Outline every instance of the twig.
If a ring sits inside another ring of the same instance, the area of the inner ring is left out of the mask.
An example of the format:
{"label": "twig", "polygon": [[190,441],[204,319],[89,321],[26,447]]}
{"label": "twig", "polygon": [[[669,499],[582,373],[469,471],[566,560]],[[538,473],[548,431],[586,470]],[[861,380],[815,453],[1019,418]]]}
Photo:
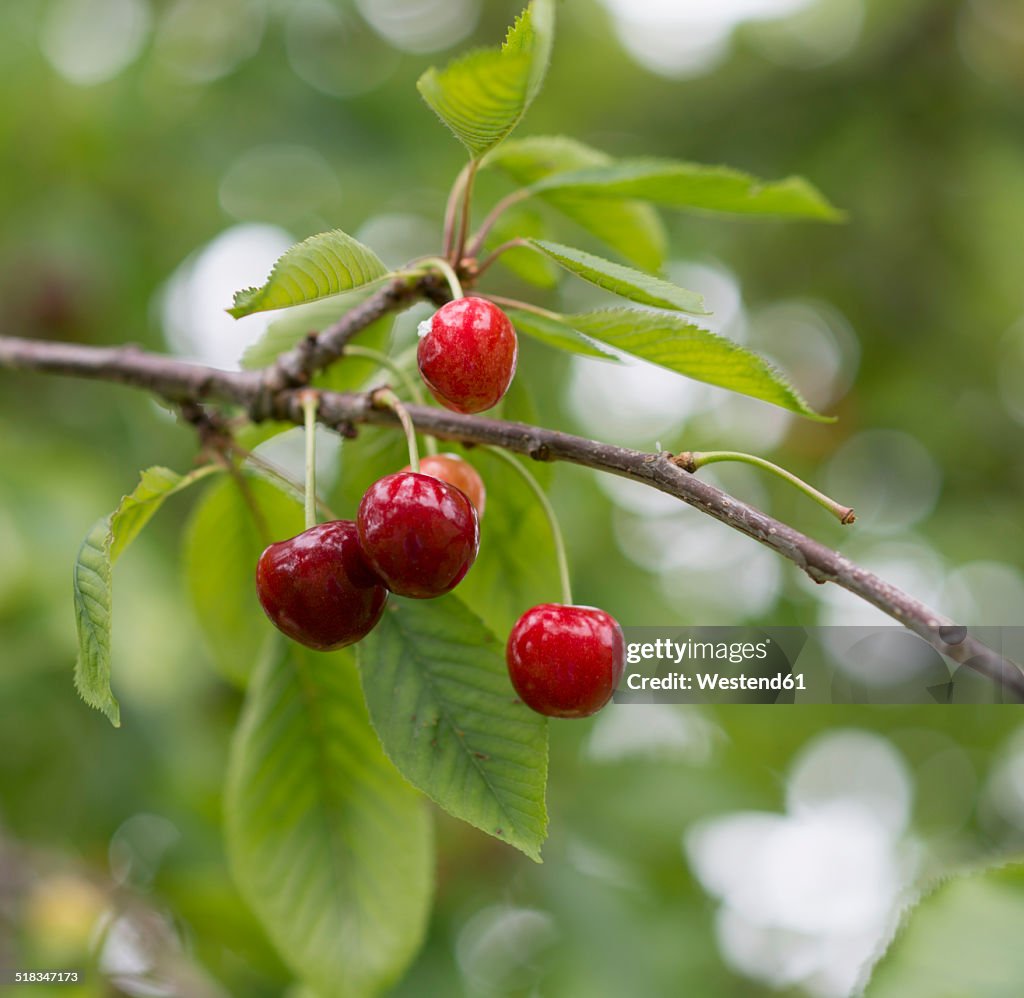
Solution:
{"label": "twig", "polygon": [[[645,453],[531,425],[460,414],[439,408],[408,405],[406,409],[416,429],[440,438],[495,446],[539,460],[561,460],[634,479],[675,497],[761,543],[794,563],[817,583],[834,583],[883,611],[921,637],[948,658],[972,668],[1024,699],[1024,671],[968,634],[959,643],[950,643],[942,635],[954,622],[835,551],[678,467],[670,454]],[[242,406],[255,418],[273,418],[302,425],[303,416],[298,389],[282,389],[266,401],[262,372],[226,372],[127,347],[105,348],[0,337],[0,368],[71,375],[141,388],[178,403],[212,401]],[[399,425],[397,414],[374,406],[366,394],[322,392],[318,417],[323,424],[344,430],[357,424]]]}

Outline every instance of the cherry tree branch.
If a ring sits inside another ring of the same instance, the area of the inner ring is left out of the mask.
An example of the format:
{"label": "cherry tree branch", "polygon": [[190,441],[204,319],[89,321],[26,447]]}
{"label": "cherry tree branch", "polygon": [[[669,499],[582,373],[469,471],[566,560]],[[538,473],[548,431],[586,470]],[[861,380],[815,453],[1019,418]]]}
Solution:
{"label": "cherry tree branch", "polygon": [[[418,431],[437,437],[473,444],[489,444],[542,461],[564,461],[633,479],[674,497],[755,540],[792,562],[817,583],[833,583],[870,603],[924,639],[946,657],[982,673],[1019,699],[1024,699],[1024,671],[926,605],[830,548],[695,476],[669,453],[646,453],[527,424],[459,414],[434,407],[407,405],[406,409]],[[105,381],[144,389],[176,404],[214,403],[241,406],[254,421],[272,418],[297,424],[303,423],[300,387],[276,387],[266,374],[279,365],[260,371],[230,372],[179,360],[129,346],[108,348],[0,337],[0,368],[58,374]],[[321,392],[318,420],[350,436],[358,424],[400,425],[395,412],[374,406],[370,394]],[[411,290],[378,299],[366,314],[383,314],[417,292]],[[332,342],[345,341],[355,332],[343,319]],[[308,357],[323,358],[313,346]],[[306,357],[304,371],[316,369]]]}

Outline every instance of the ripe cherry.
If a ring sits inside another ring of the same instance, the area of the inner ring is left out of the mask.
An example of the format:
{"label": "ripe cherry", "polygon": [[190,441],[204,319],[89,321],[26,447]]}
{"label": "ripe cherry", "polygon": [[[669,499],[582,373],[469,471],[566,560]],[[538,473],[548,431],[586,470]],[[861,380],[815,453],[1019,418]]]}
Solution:
{"label": "ripe cherry", "polygon": [[622,675],[624,660],[624,638],[620,625],[607,613],[597,608],[556,604],[541,604],[525,612],[513,627],[507,643],[506,658],[512,684],[523,701],[534,710],[548,716],[574,718],[589,716],[602,708],[609,700]]}
{"label": "ripe cherry", "polygon": [[430,320],[421,324],[417,357],[421,375],[437,401],[448,408],[461,413],[477,413],[493,407],[505,394],[515,373],[518,343],[513,326],[503,311],[491,302],[480,298],[469,297],[448,302],[438,310]]}
{"label": "ripe cherry", "polygon": [[[470,499],[476,510],[478,519],[482,520],[486,499],[486,490],[481,476],[473,466],[457,455],[452,453],[424,456],[420,461],[420,470],[422,474],[430,475],[458,488]],[[403,471],[410,470],[408,466]]]}
{"label": "ripe cherry", "polygon": [[336,520],[317,525],[287,540],[271,544],[260,556],[256,573],[257,593],[264,610],[275,626],[295,641],[320,651],[330,651],[354,643],[369,633],[381,617],[388,595],[382,580],[369,567],[360,547],[356,525],[353,521]]}
{"label": "ripe cherry", "polygon": [[360,543],[370,564],[391,591],[399,595],[417,598],[428,598],[443,595],[459,583],[475,560],[479,545],[479,530],[477,514],[470,500],[457,488],[435,477],[409,471],[401,471],[378,480],[365,493],[359,505],[357,521]]}

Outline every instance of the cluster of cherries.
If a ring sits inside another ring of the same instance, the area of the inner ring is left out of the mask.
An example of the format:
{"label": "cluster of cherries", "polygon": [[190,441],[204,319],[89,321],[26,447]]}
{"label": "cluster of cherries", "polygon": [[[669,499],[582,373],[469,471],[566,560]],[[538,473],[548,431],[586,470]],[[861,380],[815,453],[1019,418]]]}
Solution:
{"label": "cluster of cherries", "polygon": [[[485,487],[475,468],[454,454],[424,457],[418,473],[406,469],[377,480],[363,495],[355,521],[337,520],[315,525],[294,537],[268,546],[259,559],[256,576],[258,598],[271,621],[291,639],[319,651],[335,650],[363,639],[380,620],[390,591],[410,598],[433,598],[452,591],[475,561],[479,545],[479,521],[485,509]],[[507,642],[506,657],[512,685],[525,703],[540,714],[562,717],[585,717],[607,704],[621,676],[624,657],[623,633],[614,618],[598,608],[549,603],[530,608],[515,624]],[[517,339],[512,324],[502,310],[487,300],[469,297],[447,303],[422,327],[417,355],[421,376],[439,403],[456,412],[477,413],[493,407],[506,393],[517,366]]]}

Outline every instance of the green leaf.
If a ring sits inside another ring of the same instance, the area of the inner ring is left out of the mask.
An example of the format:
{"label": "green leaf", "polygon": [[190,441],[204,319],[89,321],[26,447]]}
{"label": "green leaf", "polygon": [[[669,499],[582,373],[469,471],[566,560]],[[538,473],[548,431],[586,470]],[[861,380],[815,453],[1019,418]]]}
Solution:
{"label": "green leaf", "polygon": [[260,339],[247,348],[241,359],[241,368],[250,370],[264,367],[274,362],[280,354],[293,348],[308,334],[321,332],[348,312],[364,302],[373,292],[373,287],[365,286],[341,294],[292,308],[270,323]]}
{"label": "green leaf", "polygon": [[633,198],[678,208],[752,215],[764,215],[832,221],[843,220],[843,213],[834,208],[816,188],[803,178],[791,177],[767,184],[745,173],[726,167],[716,167],[670,160],[636,159],[547,176],[532,185],[536,193],[560,192],[588,198]]}
{"label": "green leaf", "polygon": [[78,654],[74,674],[75,686],[85,703],[102,711],[116,728],[120,726],[119,705],[110,688],[110,642],[112,603],[111,598],[110,517],[103,517],[94,524],[82,542],[74,568],[74,602],[78,642]]}
{"label": "green leaf", "polygon": [[554,30],[554,0],[533,0],[509,31],[500,49],[484,49],[472,52],[450,63],[442,71],[432,67],[420,77],[417,86],[422,96],[475,159],[496,146],[516,127],[540,89],[549,62]]}
{"label": "green leaf", "polygon": [[165,467],[156,466],[142,471],[138,486],[122,499],[115,511],[95,523],[82,542],[73,571],[73,594],[78,642],[78,654],[74,674],[75,687],[86,703],[102,711],[116,728],[120,725],[119,705],[110,688],[111,662],[112,566],[166,499],[219,469],[214,466],[202,467],[183,477]]}
{"label": "green leaf", "polygon": [[[555,190],[535,190],[539,197],[633,263],[647,270],[658,271],[664,263],[667,239],[662,221],[653,207],[636,201],[605,199],[598,201]],[[565,136],[541,136],[508,141],[490,154],[485,164],[499,167],[521,186],[528,187],[553,174],[613,164],[614,160],[607,154]]]}
{"label": "green leaf", "polygon": [[[521,477],[502,460],[482,448],[475,448],[465,455],[480,473],[487,486],[486,514],[481,527],[486,539],[471,570],[459,585],[458,596],[497,634],[507,634],[525,609],[541,602],[559,592],[559,581],[550,526],[535,497]],[[549,478],[550,465],[529,460],[528,466],[538,479]]]}
{"label": "green leaf", "polygon": [[1018,998],[1024,978],[1024,950],[1019,943],[1024,931],[1024,867],[1016,865],[980,873],[958,876],[941,884],[908,912],[901,930],[874,970],[864,998]]}
{"label": "green leaf", "polygon": [[226,678],[243,687],[247,682],[268,640],[277,635],[256,598],[255,571],[260,554],[271,540],[281,540],[298,534],[305,528],[302,503],[260,477],[246,475],[247,498],[235,478],[226,478],[209,489],[193,510],[183,539],[183,559],[186,584],[205,644],[215,665]]}
{"label": "green leaf", "polygon": [[250,288],[235,293],[233,307],[227,310],[235,319],[257,312],[293,306],[339,294],[374,282],[387,275],[387,269],[374,252],[340,229],[313,236],[291,248],[276,262],[266,283],[261,288]]}
{"label": "green leaf", "polygon": [[657,308],[671,309],[701,315],[707,315],[702,295],[644,273],[600,258],[584,251],[553,242],[530,238],[529,244],[572,273],[595,285],[636,302]]}
{"label": "green leaf", "polygon": [[254,676],[231,747],[225,795],[225,828],[229,859],[237,884],[287,964],[318,995],[375,996],[398,978],[422,943],[432,892],[432,831],[424,800],[393,770],[370,728],[350,653],[319,654],[283,640],[275,643]]}
{"label": "green leaf", "polygon": [[538,861],[547,823],[544,801],[547,766],[547,732],[545,720],[519,701],[509,683],[502,649],[492,633],[455,595],[427,602],[392,599],[376,629],[358,645],[360,669],[370,715],[385,750],[402,774],[450,813],[522,850],[528,856]]}
{"label": "green leaf", "polygon": [[516,330],[548,345],[564,351],[607,361],[619,362],[618,357],[590,341],[570,326],[553,316],[546,316],[533,312],[510,308],[506,311]]}
{"label": "green leaf", "polygon": [[606,309],[563,317],[577,330],[594,339],[639,358],[667,368],[685,376],[772,403],[816,421],[833,421],[815,412],[789,383],[783,375],[763,358],[727,339],[669,314],[636,309]]}

